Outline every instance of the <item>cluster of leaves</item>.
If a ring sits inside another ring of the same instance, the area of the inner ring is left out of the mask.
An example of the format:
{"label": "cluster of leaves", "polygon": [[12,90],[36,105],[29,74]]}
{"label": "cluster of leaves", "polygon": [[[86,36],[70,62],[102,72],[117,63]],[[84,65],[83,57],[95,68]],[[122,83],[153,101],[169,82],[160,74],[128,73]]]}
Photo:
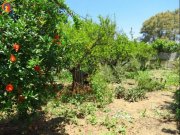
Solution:
{"label": "cluster of leaves", "polygon": [[145,91],[149,92],[157,90],[160,90],[164,88],[165,86],[165,80],[164,82],[163,77],[161,81],[162,82],[157,81],[154,77],[152,80],[152,76],[151,78],[148,72],[138,72],[138,75],[136,77],[137,83],[138,81],[138,86],[140,89],[144,89]]}
{"label": "cluster of leaves", "polygon": [[125,95],[124,98],[126,100],[130,101],[131,102],[135,102],[141,100],[145,98],[146,91],[145,90],[138,87],[137,88],[133,88],[128,90]]}
{"label": "cluster of leaves", "polygon": [[177,42],[171,41],[167,39],[157,39],[152,43],[152,47],[156,50],[158,51],[156,52],[168,52],[166,53],[171,52],[178,52],[179,46],[178,48],[179,44]]}
{"label": "cluster of leaves", "polygon": [[128,101],[133,102],[135,102],[141,100],[145,98],[146,91],[145,90],[140,88],[141,87],[134,88],[127,90],[126,90],[121,86],[117,87],[115,90],[115,94],[116,98],[120,99],[118,98],[123,98]]}

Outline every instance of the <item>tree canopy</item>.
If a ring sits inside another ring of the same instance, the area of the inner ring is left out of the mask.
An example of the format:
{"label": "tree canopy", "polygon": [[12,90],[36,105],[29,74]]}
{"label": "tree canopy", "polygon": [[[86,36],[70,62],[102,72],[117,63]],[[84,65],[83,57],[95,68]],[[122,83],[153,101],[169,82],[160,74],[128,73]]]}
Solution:
{"label": "tree canopy", "polygon": [[177,39],[179,36],[179,9],[176,10],[171,12],[172,11],[168,11],[156,14],[157,15],[153,16],[144,22],[142,28],[141,27],[141,32],[143,35],[143,41],[149,42],[147,41],[153,41],[158,38],[166,38],[170,40],[179,40]]}

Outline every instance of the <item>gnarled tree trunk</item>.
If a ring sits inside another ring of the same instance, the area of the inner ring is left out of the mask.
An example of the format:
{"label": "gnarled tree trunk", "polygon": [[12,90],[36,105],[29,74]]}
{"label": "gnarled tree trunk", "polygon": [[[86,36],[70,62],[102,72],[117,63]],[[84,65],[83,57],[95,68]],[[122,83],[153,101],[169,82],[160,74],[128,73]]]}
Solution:
{"label": "gnarled tree trunk", "polygon": [[78,89],[81,88],[79,89],[83,89],[85,85],[88,85],[89,84],[87,80],[88,76],[88,74],[84,72],[81,70],[80,71],[80,66],[78,65],[79,66],[75,67],[69,71],[72,73],[73,80],[72,85],[72,92],[74,92]]}

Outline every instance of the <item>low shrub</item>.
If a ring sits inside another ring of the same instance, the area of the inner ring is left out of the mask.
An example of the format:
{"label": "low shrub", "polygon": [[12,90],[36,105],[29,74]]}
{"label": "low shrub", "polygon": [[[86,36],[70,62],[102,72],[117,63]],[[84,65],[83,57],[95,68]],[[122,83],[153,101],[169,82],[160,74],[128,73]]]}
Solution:
{"label": "low shrub", "polygon": [[112,118],[107,115],[102,123],[102,125],[106,126],[107,128],[108,129],[115,128],[118,122],[116,118]]}
{"label": "low shrub", "polygon": [[117,99],[124,98],[126,100],[131,102],[135,102],[141,100],[145,98],[146,90],[142,89],[139,87],[134,88],[126,90],[125,89],[124,87],[120,86],[116,88],[115,91],[115,96]]}
{"label": "low shrub", "polygon": [[79,109],[80,113],[81,113],[86,116],[89,115],[94,115],[94,114],[97,109],[96,104],[94,104],[90,102],[88,103],[82,104],[82,105]]}
{"label": "low shrub", "polygon": [[138,72],[137,78],[136,79],[138,82],[138,87],[145,90],[149,92],[152,91],[163,89],[165,86],[165,82],[158,82],[157,80],[153,80],[150,76],[148,72]]}
{"label": "low shrub", "polygon": [[58,78],[62,83],[66,82],[64,83],[71,83],[72,81],[72,76],[70,72],[66,70],[62,70],[60,73],[59,75],[58,73]]}
{"label": "low shrub", "polygon": [[173,67],[174,65],[174,71],[177,75],[180,71],[180,66],[179,68],[180,61],[180,57],[178,58],[174,61]]}
{"label": "low shrub", "polygon": [[132,78],[135,73],[136,75],[136,71],[140,70],[140,64],[136,58],[133,58],[126,62],[125,64],[121,62],[117,62],[116,66],[113,67],[114,76],[115,76],[118,83],[121,83],[122,79],[127,78]]}
{"label": "low shrub", "polygon": [[148,69],[158,69],[162,68],[161,61],[162,60],[158,59],[156,60],[151,60],[149,66],[148,64]]}
{"label": "low shrub", "polygon": [[141,71],[137,72],[130,72],[130,74],[133,73],[133,78],[138,82],[138,86],[135,88],[134,88],[127,90],[121,86],[117,87],[115,90],[115,96],[117,99],[124,98],[126,100],[131,101],[129,102],[134,102],[140,100],[141,100],[146,97],[145,96],[146,92],[152,92],[150,91],[160,90],[164,88],[166,83],[166,81],[163,81],[163,77],[161,80],[152,79],[148,71]]}
{"label": "low shrub", "polygon": [[138,60],[138,58],[136,58],[137,56],[135,58],[131,58],[129,61],[124,67],[126,70],[126,71],[133,72],[139,70],[140,70],[141,64]]}
{"label": "low shrub", "polygon": [[124,99],[130,101],[131,102],[135,102],[141,100],[145,98],[146,91],[145,90],[138,87],[137,88],[129,89],[126,93]]}
{"label": "low shrub", "polygon": [[177,90],[175,93],[175,101],[176,115],[176,120],[178,121],[178,125],[180,129],[180,90]]}
{"label": "low shrub", "polygon": [[99,103],[104,104],[112,102],[113,97],[113,93],[109,88],[108,90],[107,84],[108,84],[105,78],[104,79],[104,75],[103,72],[99,71],[98,71],[96,72],[95,73],[95,74],[91,76],[91,84],[93,91],[93,92],[95,95],[96,99]]}
{"label": "low shrub", "polygon": [[102,66],[100,66],[100,71],[102,72],[102,76],[105,80],[106,82],[111,83],[116,82],[116,76],[113,75],[113,69],[109,66],[106,64]]}
{"label": "low shrub", "polygon": [[135,72],[125,72],[125,77],[128,79],[134,79],[137,75],[139,73]]}
{"label": "low shrub", "polygon": [[96,125],[98,122],[97,117],[94,115],[90,115],[87,117],[87,121],[92,125]]}
{"label": "low shrub", "polygon": [[121,86],[119,86],[115,88],[115,97],[118,99],[123,98],[125,95],[125,88]]}
{"label": "low shrub", "polygon": [[169,72],[165,71],[164,74],[166,81],[166,86],[178,86],[179,84],[179,77],[178,73],[175,72],[177,71],[174,71],[170,72],[172,71]]}
{"label": "low shrub", "polygon": [[125,74],[124,74],[126,70],[126,67],[125,69],[119,61],[116,66],[113,67],[113,72],[116,79],[117,84],[118,83],[121,83],[122,79],[126,78],[125,77]]}
{"label": "low shrub", "polygon": [[72,93],[68,92],[67,92],[63,94],[62,93],[61,100],[63,103],[70,103],[76,105],[84,103],[82,102],[85,101],[85,96],[81,94],[72,95]]}

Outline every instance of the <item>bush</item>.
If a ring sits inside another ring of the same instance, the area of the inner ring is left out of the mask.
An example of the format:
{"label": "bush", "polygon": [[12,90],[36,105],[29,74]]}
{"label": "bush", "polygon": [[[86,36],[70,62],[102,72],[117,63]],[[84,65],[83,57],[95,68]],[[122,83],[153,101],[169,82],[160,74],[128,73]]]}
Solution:
{"label": "bush", "polygon": [[122,81],[125,77],[124,72],[125,74],[126,68],[124,68],[120,62],[117,62],[116,66],[113,67],[113,72],[116,79],[117,84],[118,83],[121,83]]}
{"label": "bush", "polygon": [[162,60],[158,59],[156,60],[151,60],[149,65],[148,68],[149,69],[158,69],[162,68],[161,61]]}
{"label": "bush", "polygon": [[[180,90],[177,90],[175,93],[175,101],[176,113],[176,117],[177,121],[180,122],[180,94]],[[179,126],[178,124],[179,128],[180,128],[180,123],[179,124],[178,122]]]}
{"label": "bush", "polygon": [[65,92],[61,95],[61,99],[60,100],[64,103],[70,103],[76,105],[82,104],[85,100],[86,99],[85,95],[79,94],[72,95],[72,93],[68,91],[66,92]]}
{"label": "bush", "polygon": [[108,129],[115,128],[118,122],[116,118],[112,118],[107,115],[106,116],[103,122],[102,121],[102,125],[106,126],[107,128]]}
{"label": "bush", "polygon": [[111,90],[109,88],[108,90],[107,84],[108,84],[105,78],[104,79],[104,74],[100,71],[96,71],[94,75],[91,76],[91,85],[97,101],[101,103],[102,105],[108,103],[112,102],[113,94]]}
{"label": "bush", "polygon": [[116,66],[113,67],[113,72],[116,79],[116,80],[117,83],[121,83],[123,79],[128,78],[133,78],[136,73],[136,71],[140,69],[140,64],[137,59],[133,58],[135,59],[130,59],[129,62],[127,62],[124,66],[119,60],[116,65]]}
{"label": "bush", "polygon": [[125,72],[125,77],[128,79],[135,79],[136,75],[137,77],[138,72]]}
{"label": "bush", "polygon": [[121,86],[117,86],[119,87],[116,87],[115,92],[115,97],[118,99],[125,97],[125,88]]}
{"label": "bush", "polygon": [[173,41],[171,41],[167,39],[159,39],[155,40],[152,44],[152,47],[156,50],[158,51],[156,52],[175,52],[179,50],[178,45],[179,47],[179,44]]}
{"label": "bush", "polygon": [[179,84],[179,77],[178,73],[175,72],[177,71],[173,72],[174,71],[166,72],[168,71],[164,72],[164,74],[166,81],[166,86],[178,86]]}
{"label": "bush", "polygon": [[115,95],[117,99],[123,98],[128,101],[133,102],[135,102],[141,100],[145,98],[146,91],[143,89],[142,89],[139,87],[126,90],[125,89],[124,87],[120,86],[116,88],[115,91]]}
{"label": "bush", "polygon": [[102,76],[105,80],[106,82],[111,83],[116,82],[116,78],[113,74],[113,71],[111,67],[106,64],[102,66],[100,66],[101,73],[102,71]]}
{"label": "bush", "polygon": [[96,104],[89,102],[90,103],[86,103],[81,105],[79,110],[80,112],[81,113],[85,115],[85,116],[90,115],[94,115],[94,113],[95,113],[97,109]]}
{"label": "bush", "polygon": [[150,91],[159,90],[164,88],[165,84],[165,81],[163,85],[162,81],[161,83],[155,80],[152,80],[149,74],[150,73],[143,71],[145,72],[138,72],[137,78],[136,79],[138,82],[138,87],[145,90],[149,92]]}
{"label": "bush", "polygon": [[180,60],[180,56],[178,59],[174,61],[174,66],[173,64],[174,68],[172,68],[176,71],[174,71],[177,75],[180,71],[180,66],[179,68]]}
{"label": "bush", "polygon": [[58,76],[58,79],[63,83],[71,83],[72,81],[72,76],[70,72],[66,70],[62,70]]}
{"label": "bush", "polygon": [[141,100],[145,98],[146,91],[145,90],[138,87],[137,88],[129,89],[126,93],[124,99],[130,101],[131,102],[135,102]]}
{"label": "bush", "polygon": [[141,63],[139,62],[137,56],[134,57],[136,58],[131,58],[129,61],[124,67],[126,70],[126,71],[130,72],[134,72],[135,71],[140,70]]}

